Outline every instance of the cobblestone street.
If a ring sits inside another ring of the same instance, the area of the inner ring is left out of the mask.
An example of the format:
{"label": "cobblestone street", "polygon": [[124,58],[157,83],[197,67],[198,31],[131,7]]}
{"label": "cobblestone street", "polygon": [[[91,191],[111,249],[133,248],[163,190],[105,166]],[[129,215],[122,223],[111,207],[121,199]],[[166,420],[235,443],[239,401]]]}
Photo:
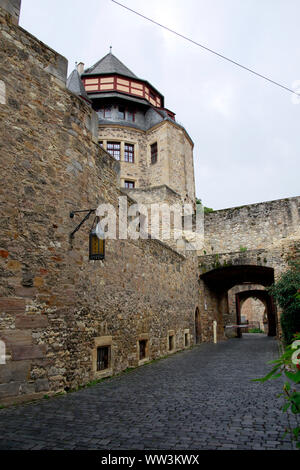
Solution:
{"label": "cobblestone street", "polygon": [[81,391],[29,404],[12,407],[0,410],[0,449],[168,449],[249,449],[294,449],[289,434],[283,439],[284,429],[288,424],[288,414],[281,411],[280,400],[275,395],[281,391],[282,383],[280,379],[261,384],[250,380],[262,376],[271,368],[265,363],[277,357],[278,351],[276,340],[262,335],[244,335],[243,339],[234,339],[217,344],[204,344],[113,378]]}

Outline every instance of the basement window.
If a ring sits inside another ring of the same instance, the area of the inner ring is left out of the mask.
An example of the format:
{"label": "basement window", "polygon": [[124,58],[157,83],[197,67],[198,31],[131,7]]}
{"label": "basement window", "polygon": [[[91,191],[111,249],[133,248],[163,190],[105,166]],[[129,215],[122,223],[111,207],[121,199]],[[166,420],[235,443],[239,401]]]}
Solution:
{"label": "basement window", "polygon": [[147,340],[145,339],[139,341],[139,359],[142,360],[146,358],[147,356],[146,352],[147,348]]}
{"label": "basement window", "polygon": [[138,365],[142,365],[149,361],[149,335],[148,333],[144,333],[138,337],[137,340],[137,361]]}
{"label": "basement window", "polygon": [[111,357],[110,350],[110,346],[102,346],[97,348],[97,371],[100,371],[108,369],[110,365],[110,355]]}
{"label": "basement window", "polygon": [[135,182],[133,181],[126,180],[124,183],[124,187],[128,189],[134,189],[135,185]]}
{"label": "basement window", "polygon": [[169,351],[172,351],[174,348],[174,335],[169,335],[168,339],[169,343]]}

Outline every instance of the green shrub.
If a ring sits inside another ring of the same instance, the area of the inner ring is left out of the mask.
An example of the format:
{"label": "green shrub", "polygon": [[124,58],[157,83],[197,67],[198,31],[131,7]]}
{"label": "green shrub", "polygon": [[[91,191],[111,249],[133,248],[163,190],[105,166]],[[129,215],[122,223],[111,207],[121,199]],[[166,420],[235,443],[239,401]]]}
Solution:
{"label": "green shrub", "polygon": [[202,205],[202,203],[201,199],[200,199],[196,197],[196,204],[199,205],[203,206],[204,214],[207,214],[213,212],[215,211],[213,209]]}
{"label": "green shrub", "polygon": [[[287,412],[288,409],[295,415],[300,414],[300,393],[296,387],[300,385],[300,333],[296,333],[290,343],[285,349],[284,353],[276,360],[267,363],[273,365],[273,369],[263,378],[253,380],[263,383],[271,379],[276,379],[280,377],[284,374],[288,380],[283,384],[283,392],[277,397],[284,397],[285,403],[282,408],[283,412]],[[291,432],[293,439],[297,442],[296,447],[300,450],[300,426],[297,425],[296,427],[287,429],[286,433]]]}
{"label": "green shrub", "polygon": [[300,298],[299,294],[300,290],[300,260],[296,260],[289,262],[290,267],[286,272],[282,274],[279,280],[268,289],[268,291],[278,303],[282,310],[281,319],[280,318],[285,343],[288,344],[292,342],[294,334],[300,331]]}
{"label": "green shrub", "polygon": [[251,333],[264,333],[264,331],[263,331],[259,328],[253,328],[248,330],[250,334]]}

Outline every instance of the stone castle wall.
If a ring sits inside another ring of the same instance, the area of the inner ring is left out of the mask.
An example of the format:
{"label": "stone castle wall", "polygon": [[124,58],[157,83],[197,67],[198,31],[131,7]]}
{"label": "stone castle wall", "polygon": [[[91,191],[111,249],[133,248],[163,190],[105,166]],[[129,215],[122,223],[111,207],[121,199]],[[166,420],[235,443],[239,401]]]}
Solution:
{"label": "stone castle wall", "polygon": [[299,239],[300,235],[300,197],[289,198],[245,206],[215,211],[205,215],[205,250],[207,254],[232,252],[265,248],[275,244],[278,242],[290,239]]}
{"label": "stone castle wall", "polygon": [[139,364],[138,339],[147,339],[147,361],[168,354],[168,334],[175,334],[175,350],[185,348],[184,335],[188,330],[190,345],[194,340],[194,315],[198,302],[198,280],[196,259],[193,252],[184,256],[155,240],[107,240],[105,261],[88,261],[88,236],[92,221],[92,217],[76,234],[74,240],[70,242],[69,234],[81,220],[80,216],[70,219],[70,210],[96,208],[102,201],[118,208],[120,165],[97,144],[98,137],[96,115],[85,102],[66,90],[64,78],[65,59],[13,23],[8,15],[0,9],[1,41],[0,80],[5,84],[5,94],[0,108],[1,128],[1,221],[0,254],[2,279],[0,293],[0,338],[6,345],[6,365],[0,365],[0,402],[17,401],[72,388],[103,376],[96,369],[95,361],[97,346],[108,345],[111,349],[110,375]]}

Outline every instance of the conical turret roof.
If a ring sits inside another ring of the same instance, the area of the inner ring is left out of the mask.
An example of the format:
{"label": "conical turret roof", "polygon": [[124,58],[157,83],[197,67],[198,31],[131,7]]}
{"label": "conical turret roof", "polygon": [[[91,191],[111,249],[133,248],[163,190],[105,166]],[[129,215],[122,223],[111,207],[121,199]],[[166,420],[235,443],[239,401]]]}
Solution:
{"label": "conical turret roof", "polygon": [[129,69],[115,56],[110,52],[91,67],[85,70],[83,75],[87,75],[92,74],[90,75],[98,74],[96,75],[109,74],[118,74],[137,79],[138,77]]}
{"label": "conical turret roof", "polygon": [[73,93],[82,97],[88,101],[90,101],[89,97],[88,96],[77,69],[74,69],[70,75],[67,80],[67,88]]}

